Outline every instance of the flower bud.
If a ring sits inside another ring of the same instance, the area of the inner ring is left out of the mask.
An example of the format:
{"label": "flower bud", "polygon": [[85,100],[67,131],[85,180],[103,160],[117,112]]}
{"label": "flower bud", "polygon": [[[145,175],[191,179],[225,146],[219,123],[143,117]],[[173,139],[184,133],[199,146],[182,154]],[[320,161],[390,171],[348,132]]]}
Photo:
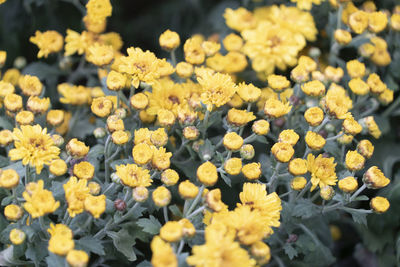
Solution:
{"label": "flower bud", "polygon": [[82,158],[86,156],[87,155],[89,151],[89,147],[87,146],[82,142],[75,138],[73,138],[67,143],[66,148],[68,154],[75,158]]}
{"label": "flower bud", "polygon": [[368,159],[372,156],[374,151],[374,147],[372,143],[369,140],[365,139],[359,142],[357,146],[357,150],[364,158]]}
{"label": "flower bud", "polygon": [[218,179],[218,175],[216,166],[212,163],[208,161],[206,161],[206,162],[200,165],[197,170],[197,177],[201,183],[202,183],[206,186],[212,186],[216,183]]}
{"label": "flower bud", "polygon": [[346,155],[345,164],[346,164],[346,168],[351,171],[357,171],[361,170],[364,166],[365,162],[365,158],[360,154],[356,151],[348,151]]}
{"label": "flower bud", "polygon": [[252,159],[254,157],[255,153],[254,147],[250,144],[244,144],[240,149],[240,154],[243,159],[248,160]]}
{"label": "flower bud", "polygon": [[384,187],[388,185],[390,181],[377,166],[372,166],[365,172],[363,177],[363,181],[367,186],[369,188],[375,189],[379,189]]}
{"label": "flower bud", "polygon": [[53,160],[50,165],[49,168],[50,173],[54,175],[55,176],[59,176],[63,175],[67,172],[68,168],[68,167],[65,161],[61,159],[55,159],[57,160]]}
{"label": "flower bud", "polygon": [[346,193],[351,193],[358,189],[358,183],[356,179],[354,177],[350,176],[345,178],[344,178],[340,180],[339,181],[338,183],[339,189]]}
{"label": "flower bud", "polygon": [[4,209],[4,214],[7,219],[7,220],[11,221],[15,221],[19,220],[22,216],[24,212],[22,208],[20,206],[13,204],[9,204],[11,205],[7,205]]}
{"label": "flower bud", "polygon": [[2,172],[0,174],[0,188],[11,189],[16,188],[14,187],[18,186],[20,178],[18,173],[13,169],[5,169],[7,170],[2,170]]}
{"label": "flower bud", "polygon": [[180,44],[180,38],[178,34],[178,33],[168,30],[167,30],[159,36],[159,43],[162,49],[169,51],[175,50]]}
{"label": "flower bud", "polygon": [[383,213],[387,211],[389,209],[390,205],[389,201],[384,197],[377,196],[377,197],[372,198],[370,202],[370,206],[373,210],[374,212],[379,213]]}
{"label": "flower bud", "polygon": [[171,169],[167,169],[163,171],[161,175],[161,180],[166,186],[170,186],[174,185],[178,182],[179,178],[179,175],[175,170]]}
{"label": "flower bud", "polygon": [[199,130],[194,126],[188,126],[183,129],[183,136],[188,140],[196,140],[199,136]]}
{"label": "flower bud", "polygon": [[114,113],[117,116],[121,119],[125,119],[127,115],[127,112],[125,108],[119,108],[115,110]]}
{"label": "flower bud", "polygon": [[294,176],[296,176],[303,175],[307,173],[307,160],[299,158],[294,158],[296,159],[291,160],[288,165],[289,172]]}
{"label": "flower bud", "polygon": [[291,180],[291,188],[294,190],[299,191],[303,189],[306,185],[307,184],[307,180],[303,177],[296,177]]}
{"label": "flower bud", "polygon": [[292,146],[291,145],[287,143],[283,143],[277,142],[272,146],[271,151],[275,158],[280,162],[285,163],[289,161],[291,161],[290,160],[294,154],[294,150]]}
{"label": "flower bud", "polygon": [[101,127],[96,128],[93,132],[94,136],[95,136],[95,138],[99,139],[104,137],[107,133],[105,129]]}
{"label": "flower bud", "polygon": [[243,166],[242,168],[242,172],[245,177],[249,180],[254,180],[259,179],[262,173],[261,168],[261,164],[256,162],[252,162],[254,163],[249,163]]}
{"label": "flower bud", "polygon": [[0,131],[0,145],[2,146],[6,146],[10,144],[14,141],[12,132],[9,130],[5,129]]}
{"label": "flower bud", "polygon": [[171,194],[169,190],[165,187],[163,186],[159,186],[154,190],[152,194],[152,198],[156,206],[161,207],[167,206],[170,203],[171,199]]}
{"label": "flower bud", "polygon": [[111,177],[111,181],[114,183],[119,184],[121,183],[120,179],[116,172],[112,173],[110,177]]}
{"label": "flower bud", "polygon": [[236,175],[240,174],[240,173],[242,169],[242,162],[240,158],[238,158],[232,157],[234,158],[229,158],[229,159],[225,161],[224,165],[224,169],[228,174],[232,175]]}
{"label": "flower bud", "polygon": [[205,196],[206,202],[208,207],[212,210],[216,212],[219,212],[227,209],[227,205],[224,204],[221,199],[221,193],[220,189],[216,189],[209,191]]}
{"label": "flower bud", "polygon": [[15,229],[12,229],[9,235],[10,240],[14,245],[18,245],[22,244],[25,240],[26,238],[26,234],[21,230],[17,228],[13,228]]}
{"label": "flower bud", "polygon": [[138,202],[143,202],[147,200],[148,196],[148,189],[146,187],[138,186],[140,187],[135,187],[132,192],[132,196],[135,201]]}
{"label": "flower bud", "polygon": [[188,237],[193,237],[195,235],[196,231],[195,227],[194,226],[188,219],[184,218],[178,221],[182,226],[182,230],[183,236]]}
{"label": "flower bud", "polygon": [[72,267],[86,267],[89,261],[89,257],[87,253],[86,252],[82,250],[77,250],[73,249],[69,251],[66,257],[66,260],[69,266]]}
{"label": "flower bud", "polygon": [[183,228],[181,224],[179,222],[175,221],[168,221],[161,227],[160,232],[160,237],[166,241],[169,242],[175,242],[179,241],[182,237],[183,233]]}
{"label": "flower bud", "polygon": [[270,261],[271,255],[270,248],[268,245],[261,241],[259,241],[251,245],[251,253],[257,260],[260,265],[262,265],[266,264]]}
{"label": "flower bud", "polygon": [[264,135],[268,134],[268,133],[270,129],[270,125],[268,121],[264,120],[258,120],[254,122],[252,126],[252,130],[255,134],[260,135]]}
{"label": "flower bud", "polygon": [[178,189],[180,196],[185,199],[192,199],[196,197],[199,191],[198,187],[194,184],[192,183],[188,180],[187,180],[180,183]]}
{"label": "flower bud", "polygon": [[332,199],[335,194],[335,192],[333,188],[334,187],[329,186],[325,186],[321,188],[320,189],[320,194],[321,198],[327,201]]}
{"label": "flower bud", "polygon": [[134,109],[141,110],[145,109],[148,105],[149,101],[147,96],[143,93],[138,93],[134,95],[130,98],[130,104]]}
{"label": "flower bud", "polygon": [[98,183],[94,182],[90,182],[88,183],[89,193],[92,195],[97,195],[99,194],[101,190],[101,186]]}
{"label": "flower bud", "polygon": [[116,210],[120,211],[124,211],[126,208],[126,204],[124,200],[120,199],[116,199],[114,202],[114,206]]}

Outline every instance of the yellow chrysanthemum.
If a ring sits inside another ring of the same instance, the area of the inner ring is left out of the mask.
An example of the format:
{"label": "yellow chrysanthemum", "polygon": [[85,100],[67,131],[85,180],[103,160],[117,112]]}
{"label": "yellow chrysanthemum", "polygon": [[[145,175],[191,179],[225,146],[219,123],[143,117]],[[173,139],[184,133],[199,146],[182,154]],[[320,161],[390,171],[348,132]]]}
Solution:
{"label": "yellow chrysanthemum", "polygon": [[48,31],[44,32],[36,31],[34,36],[30,37],[30,41],[38,46],[39,50],[38,55],[37,53],[38,58],[45,57],[46,59],[49,54],[59,52],[63,47],[63,38],[61,34],[60,34],[56,31]]}
{"label": "yellow chrysanthemum", "polygon": [[314,155],[309,154],[307,158],[307,166],[308,170],[311,174],[311,184],[312,182],[311,192],[315,189],[317,185],[322,188],[328,185],[334,186],[337,182],[337,178],[335,170],[336,164],[333,157],[329,158],[323,158],[321,153],[316,159]]}
{"label": "yellow chrysanthemum", "polygon": [[54,145],[53,139],[51,137],[47,132],[46,128],[42,129],[40,125],[36,125],[32,126],[28,125],[22,125],[21,129],[15,128],[13,132],[14,142],[15,148],[9,151],[9,156],[11,160],[22,160],[22,164],[25,165],[29,164],[34,167],[36,167],[36,171],[39,175],[44,165],[48,165],[55,159],[59,158],[60,149]]}
{"label": "yellow chrysanthemum", "polygon": [[[23,197],[26,201],[24,204],[24,208],[33,218],[37,218],[47,214],[55,211],[59,207],[60,203],[54,199],[52,192],[43,188],[44,183],[43,180],[40,180],[36,183],[32,183],[28,184],[25,192],[23,192]],[[28,186],[31,190],[28,190]]]}
{"label": "yellow chrysanthemum", "polygon": [[135,164],[128,164],[124,165],[117,165],[116,168],[116,172],[122,183],[127,186],[134,188],[135,187],[142,186],[147,187],[151,185],[152,181],[150,177],[149,171],[140,167]]}

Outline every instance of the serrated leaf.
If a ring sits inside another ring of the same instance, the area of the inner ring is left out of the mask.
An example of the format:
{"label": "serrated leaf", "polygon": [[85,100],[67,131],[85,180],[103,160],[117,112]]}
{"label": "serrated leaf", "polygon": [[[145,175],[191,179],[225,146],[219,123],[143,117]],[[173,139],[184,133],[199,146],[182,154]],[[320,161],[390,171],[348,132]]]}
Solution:
{"label": "serrated leaf", "polygon": [[317,213],[319,211],[318,210],[313,203],[309,200],[303,199],[304,200],[299,200],[297,204],[294,207],[292,211],[292,216],[299,217],[303,219],[306,219],[311,217]]}
{"label": "serrated leaf", "polygon": [[49,253],[49,255],[46,259],[47,266],[52,267],[65,267],[66,263],[65,262],[65,258],[52,253]]}
{"label": "serrated leaf", "polygon": [[291,260],[298,255],[298,252],[297,251],[291,244],[287,243],[283,246],[283,248],[286,254],[289,258]]}
{"label": "serrated leaf", "polygon": [[29,243],[28,246],[27,251],[26,249],[25,255],[27,259],[31,259],[36,265],[39,265],[40,261],[42,261],[48,254],[47,246],[47,242],[42,241],[38,241],[34,243]]}
{"label": "serrated leaf", "polygon": [[352,215],[352,218],[355,223],[358,223],[367,226],[367,221],[366,216],[367,214],[362,212],[355,209],[352,209],[344,207],[342,209],[346,211]]}
{"label": "serrated leaf", "polygon": [[105,255],[105,253],[103,245],[102,245],[100,240],[96,239],[91,236],[86,236],[82,238],[76,241],[75,240],[76,245],[80,247],[83,250],[87,252],[92,252],[96,254],[101,256]]}
{"label": "serrated leaf", "polygon": [[113,239],[113,243],[116,249],[120,252],[125,256],[126,256],[129,261],[134,261],[138,258],[137,257],[134,251],[133,247],[136,243],[135,239],[131,237],[130,233],[125,229],[121,229],[120,231],[116,232],[109,231],[108,230],[107,235]]}
{"label": "serrated leaf", "polygon": [[143,231],[148,233],[152,235],[155,235],[159,233],[159,229],[161,228],[161,224],[160,223],[154,216],[150,215],[149,219],[147,218],[142,218],[137,221],[137,225],[138,225],[143,228]]}

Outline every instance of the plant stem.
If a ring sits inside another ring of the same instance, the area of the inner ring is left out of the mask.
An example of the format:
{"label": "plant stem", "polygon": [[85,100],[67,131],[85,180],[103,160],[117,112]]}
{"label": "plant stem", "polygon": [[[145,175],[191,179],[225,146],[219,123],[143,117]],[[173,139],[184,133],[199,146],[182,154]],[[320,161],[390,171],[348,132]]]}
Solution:
{"label": "plant stem", "polygon": [[186,218],[189,219],[194,216],[203,211],[205,208],[203,205],[202,207],[200,207],[196,210],[187,216]]}
{"label": "plant stem", "polygon": [[168,210],[167,206],[164,206],[163,209],[163,214],[165,222],[165,223],[169,221],[168,216]]}
{"label": "plant stem", "polygon": [[364,184],[350,197],[349,202],[351,202],[366,188],[366,184]]}
{"label": "plant stem", "polygon": [[205,186],[203,184],[200,188],[198,193],[196,197],[192,203],[186,214],[184,214],[184,217],[188,217],[186,216],[191,213],[194,209],[201,198],[201,196],[204,190]]}

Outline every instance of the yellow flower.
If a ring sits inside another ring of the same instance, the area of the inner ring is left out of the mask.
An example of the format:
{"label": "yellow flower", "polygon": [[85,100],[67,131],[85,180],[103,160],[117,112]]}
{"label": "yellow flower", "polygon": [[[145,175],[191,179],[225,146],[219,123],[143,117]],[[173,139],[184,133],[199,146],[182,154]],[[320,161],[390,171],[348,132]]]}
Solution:
{"label": "yellow flower", "polygon": [[295,158],[289,162],[288,167],[290,173],[295,176],[302,175],[304,175],[306,172],[307,174],[307,161],[304,159],[299,158]]}
{"label": "yellow flower", "polygon": [[15,92],[15,88],[13,84],[3,80],[1,81],[0,82],[0,97],[3,98],[10,94],[13,94]]}
{"label": "yellow flower", "polygon": [[89,261],[89,257],[87,253],[85,251],[81,250],[77,250],[73,249],[74,250],[70,250],[67,255],[66,258],[67,263],[72,267],[86,267]]}
{"label": "yellow flower", "polygon": [[351,60],[346,63],[347,72],[351,78],[361,78],[365,75],[366,69],[364,63],[362,63],[357,60]]}
{"label": "yellow flower", "polygon": [[369,140],[365,139],[359,142],[357,146],[357,150],[364,158],[368,159],[372,156],[374,151],[374,147],[372,143]]}
{"label": "yellow flower", "polygon": [[43,89],[43,85],[37,76],[25,75],[19,78],[18,84],[21,89],[23,94],[27,96],[37,96],[41,94]]}
{"label": "yellow flower", "polygon": [[62,110],[57,110],[53,109],[49,111],[46,116],[46,122],[50,124],[52,126],[58,126],[62,124],[64,120],[65,114],[66,113]]}
{"label": "yellow flower", "polygon": [[224,164],[224,169],[228,174],[232,175],[236,175],[240,174],[240,173],[242,169],[242,162],[240,158],[229,158]]}
{"label": "yellow flower", "polygon": [[281,162],[285,163],[290,161],[294,154],[294,150],[292,146],[288,143],[284,143],[278,142],[272,146],[271,151],[272,153],[279,162]]}
{"label": "yellow flower", "polygon": [[114,50],[112,46],[108,45],[104,45],[97,43],[94,44],[88,47],[88,50],[86,56],[87,61],[92,63],[98,66],[104,66],[110,64],[114,57]]}
{"label": "yellow flower", "polygon": [[242,36],[246,42],[243,48],[243,52],[252,60],[252,66],[255,71],[268,75],[274,72],[275,67],[283,71],[289,66],[294,66],[297,62],[297,57],[300,50],[303,49],[306,43],[304,36],[298,32],[293,32],[286,28],[282,27],[278,24],[274,24],[268,21],[260,21],[255,29],[245,30],[242,32]]}
{"label": "yellow flower", "polygon": [[262,265],[266,264],[270,261],[271,257],[271,253],[270,248],[268,245],[261,241],[260,241],[253,244],[252,243],[251,250],[250,250],[252,255],[256,258],[258,263]]}
{"label": "yellow flower", "polygon": [[89,151],[89,147],[85,145],[86,144],[82,142],[75,138],[73,138],[67,143],[66,148],[68,154],[75,158],[81,158],[85,157],[88,153]]}
{"label": "yellow flower", "polygon": [[273,98],[269,98],[265,103],[264,109],[264,113],[268,116],[274,118],[279,118],[289,113],[292,107],[293,106],[290,106],[289,102],[283,103],[283,102]]}
{"label": "yellow flower", "polygon": [[14,141],[12,132],[9,130],[5,129],[0,131],[0,145],[2,146],[6,146],[10,144]]}
{"label": "yellow flower", "polygon": [[388,23],[388,18],[386,14],[386,13],[380,11],[378,12],[373,12],[368,15],[368,28],[370,32],[377,33],[383,31],[386,27]]}
{"label": "yellow flower", "polygon": [[113,106],[113,104],[111,100],[105,97],[99,97],[92,100],[91,109],[94,114],[102,118],[107,116],[111,113]]}
{"label": "yellow flower", "polygon": [[291,189],[298,191],[302,190],[306,185],[307,184],[307,180],[303,177],[296,177],[292,179],[290,185],[291,185]]}
{"label": "yellow flower", "polygon": [[325,146],[326,142],[325,138],[320,135],[320,134],[310,131],[308,131],[305,137],[305,140],[308,146],[313,150],[319,150],[323,148]]}
{"label": "yellow flower", "polygon": [[4,101],[4,105],[7,111],[12,112],[16,112],[22,109],[23,107],[23,100],[21,96],[16,94],[9,94],[5,96]]}
{"label": "yellow flower", "polygon": [[179,62],[176,66],[176,73],[177,73],[179,77],[184,78],[188,78],[192,76],[194,70],[193,65],[187,62]]}
{"label": "yellow flower", "polygon": [[243,144],[243,138],[236,133],[234,132],[230,132],[226,134],[225,135],[223,138],[223,145],[229,150],[235,151],[240,149],[240,148]]}
{"label": "yellow flower", "polygon": [[198,187],[194,184],[192,183],[188,180],[181,182],[178,187],[178,190],[181,197],[185,199],[192,199],[196,197],[199,191]]}
{"label": "yellow flower", "polygon": [[313,4],[318,5],[322,4],[321,3],[321,0],[292,0],[290,1],[296,3],[298,8],[300,9],[307,10],[311,10]]}
{"label": "yellow flower", "polygon": [[19,183],[20,178],[17,172],[13,169],[5,169],[7,170],[2,170],[0,174],[0,188],[4,188],[9,189],[15,188]]}
{"label": "yellow flower", "polygon": [[130,137],[130,135],[129,131],[117,130],[112,133],[112,142],[115,144],[120,146],[125,144],[129,141]]}
{"label": "yellow flower", "polygon": [[49,167],[49,169],[50,173],[56,176],[60,176],[65,174],[66,173],[68,169],[67,165],[65,161],[61,159],[56,159],[52,161]]}
{"label": "yellow flower", "polygon": [[350,15],[348,23],[353,32],[360,34],[364,32],[367,28],[368,27],[369,17],[368,13],[364,12],[365,11],[358,10]]}
{"label": "yellow flower", "polygon": [[321,188],[320,186],[320,197],[324,200],[328,201],[332,199],[335,194],[335,192],[333,188],[334,187],[328,186],[324,186]]}
{"label": "yellow flower", "polygon": [[89,89],[83,86],[79,85],[80,86],[75,86],[65,83],[58,85],[57,89],[61,97],[60,98],[60,102],[64,104],[78,105],[82,105],[87,104],[91,102],[91,98],[90,91]]}
{"label": "yellow flower", "polygon": [[208,55],[209,57],[214,55],[220,50],[221,46],[219,43],[212,41],[203,41],[201,44],[201,46],[207,57]]}
{"label": "yellow flower", "polygon": [[107,21],[105,19],[96,21],[91,17],[90,17],[87,15],[83,17],[83,21],[87,30],[93,33],[101,33],[105,31]]}
{"label": "yellow flower", "polygon": [[2,50],[0,50],[0,66],[3,67],[6,61],[7,56],[7,52]]}
{"label": "yellow flower", "polygon": [[135,145],[132,150],[132,155],[135,162],[136,163],[140,165],[144,165],[150,162],[153,156],[153,151],[149,145],[145,143],[140,143],[136,145]]}
{"label": "yellow flower", "polygon": [[333,116],[340,119],[344,119],[347,113],[352,107],[352,101],[348,95],[347,95],[345,90],[342,87],[335,84],[332,84],[326,95],[325,99],[323,104],[328,112]]}
{"label": "yellow flower", "polygon": [[60,152],[59,148],[55,146],[53,141],[46,129],[42,129],[39,125],[32,126],[28,125],[22,125],[21,129],[15,128],[13,132],[15,149],[10,150],[9,154],[10,160],[18,160],[22,159],[23,166],[29,164],[32,166],[36,167],[36,171],[39,175],[44,165],[49,165],[53,159],[57,159]]}
{"label": "yellow flower", "polygon": [[179,35],[175,32],[171,31],[168,29],[160,35],[159,39],[159,43],[162,48],[163,49],[167,51],[171,51],[176,49],[180,44],[180,39]]}
{"label": "yellow flower", "polygon": [[246,102],[253,103],[251,102],[255,102],[260,98],[261,94],[261,90],[257,87],[256,87],[252,84],[246,84],[243,82],[238,85],[238,89],[237,92],[240,97],[241,98]]}
{"label": "yellow flower", "polygon": [[246,9],[242,7],[237,8],[239,9],[234,10],[230,8],[225,9],[225,11],[223,15],[225,19],[225,21],[228,27],[237,31],[241,32],[246,29],[250,29],[255,27],[256,25],[256,21],[251,12]]}
{"label": "yellow flower", "polygon": [[292,69],[291,74],[291,79],[296,82],[298,83],[302,83],[308,81],[310,78],[309,73],[304,66],[300,65],[299,65]]}
{"label": "yellow flower", "polygon": [[350,115],[344,120],[342,125],[345,132],[347,134],[355,135],[361,132],[362,130],[362,126],[354,119],[352,115]]}
{"label": "yellow flower", "polygon": [[150,138],[151,141],[154,146],[159,147],[164,146],[167,144],[168,140],[168,136],[164,128],[158,128],[157,130],[153,131],[152,132]]}
{"label": "yellow flower", "polygon": [[163,76],[162,68],[160,67],[165,67],[168,72],[174,68],[170,64],[159,59],[152,52],[148,51],[144,52],[139,48],[131,47],[127,49],[128,56],[124,56],[120,58],[121,62],[118,69],[121,72],[126,73],[132,75],[132,85],[136,88],[138,88],[141,81],[145,82],[149,84],[154,84],[156,80]]}
{"label": "yellow flower", "polygon": [[363,181],[367,186],[369,188],[375,189],[379,189],[384,187],[388,185],[390,181],[377,166],[372,166],[365,172],[363,177]]}
{"label": "yellow flower", "polygon": [[356,178],[355,180],[355,177],[350,176],[339,180],[338,185],[341,190],[346,193],[351,193],[355,191],[358,187],[358,183]]}
{"label": "yellow flower", "polygon": [[188,219],[184,218],[178,221],[182,226],[182,230],[184,238],[185,237],[193,237],[195,235],[196,231],[195,227],[194,226]]}
{"label": "yellow flower", "polygon": [[269,122],[265,120],[258,120],[252,124],[252,130],[255,134],[260,135],[264,135],[268,134],[270,127]]}
{"label": "yellow flower", "polygon": [[158,186],[153,192],[152,194],[152,198],[156,206],[161,207],[167,206],[170,203],[171,199],[171,193],[166,187],[162,186]]}
{"label": "yellow flower", "polygon": [[243,45],[243,39],[238,35],[234,33],[230,33],[230,34],[226,36],[223,40],[223,44],[226,50],[229,51],[240,51]]}
{"label": "yellow flower", "polygon": [[40,114],[44,113],[49,109],[50,103],[50,99],[48,98],[42,98],[42,99],[37,96],[30,96],[27,102],[27,109],[35,113],[36,114]]}
{"label": "yellow flower", "polygon": [[26,233],[21,230],[17,228],[15,228],[10,231],[9,238],[12,243],[12,244],[16,245],[20,245],[21,244],[25,241],[26,237]]}
{"label": "yellow flower", "polygon": [[183,136],[188,140],[192,140],[190,141],[196,140],[199,136],[200,133],[198,129],[194,126],[188,126],[184,128],[182,132]]}
{"label": "yellow flower", "polygon": [[370,202],[370,206],[373,210],[374,212],[379,213],[383,213],[387,211],[389,209],[390,205],[389,201],[384,197],[377,196],[377,197],[372,198]]}
{"label": "yellow flower", "polygon": [[236,86],[229,75],[218,73],[213,74],[207,73],[197,78],[199,84],[203,87],[203,92],[201,95],[201,100],[206,106],[210,112],[213,106],[219,107],[225,104],[232,98],[236,91]]}
{"label": "yellow flower", "polygon": [[324,71],[325,77],[327,78],[333,82],[338,83],[342,78],[344,74],[344,73],[343,69],[339,67],[335,68],[331,66],[327,66]]}
{"label": "yellow flower", "polygon": [[357,171],[361,170],[364,166],[365,162],[365,158],[360,154],[356,151],[348,151],[346,155],[345,164],[346,162],[346,168],[350,170],[351,171]]}
{"label": "yellow flower", "polygon": [[65,197],[68,204],[68,212],[71,217],[75,217],[78,214],[82,213],[84,210],[84,202],[86,198],[89,194],[89,189],[87,186],[87,180],[85,179],[78,180],[75,176],[71,176],[67,183],[66,182],[63,186],[65,193]]}
{"label": "yellow flower", "polygon": [[19,220],[22,216],[24,212],[22,208],[20,206],[13,204],[9,204],[11,205],[7,205],[4,209],[4,215],[7,219],[7,220],[11,221],[15,221]]}
{"label": "yellow flower", "polygon": [[239,206],[243,205],[248,206],[252,209],[255,209],[260,211],[265,225],[269,227],[268,234],[274,233],[271,227],[280,227],[280,213],[282,209],[280,197],[275,193],[267,194],[265,185],[256,183],[244,183],[243,190],[239,196],[242,204],[236,204]]}
{"label": "yellow flower", "polygon": [[175,221],[167,221],[160,229],[160,237],[164,240],[171,243],[179,241],[182,238],[183,234],[183,228],[181,224],[179,222]]}
{"label": "yellow flower", "polygon": [[170,152],[166,152],[166,149],[163,147],[158,148],[153,147],[153,152],[152,163],[153,167],[154,167],[159,170],[164,170],[170,167],[170,158],[172,157],[172,153]]}
{"label": "yellow flower", "polygon": [[110,0],[89,0],[87,4],[86,3],[87,15],[89,19],[95,21],[95,22],[102,21],[108,17],[111,16],[112,10],[112,6],[110,2]]}
{"label": "yellow flower", "polygon": [[206,193],[205,198],[207,206],[212,210],[216,212],[227,211],[228,206],[224,204],[221,199],[221,193],[220,189],[217,188]]}
{"label": "yellow flower", "polygon": [[87,186],[88,186],[89,190],[89,193],[93,195],[97,195],[99,194],[101,190],[101,186],[98,183],[94,182],[89,182]]}
{"label": "yellow flower", "polygon": [[30,37],[30,41],[38,46],[39,50],[38,54],[38,58],[45,57],[46,59],[49,54],[59,52],[63,47],[63,38],[61,34],[60,34],[56,31],[48,31],[44,32],[36,31],[34,36]]}
{"label": "yellow flower", "polygon": [[201,46],[201,42],[198,41],[200,40],[195,40],[197,39],[193,37],[188,39],[187,39],[184,45],[184,54],[185,60],[189,63],[193,65],[198,65],[203,63],[205,59],[205,53],[202,47]]}
{"label": "yellow flower", "polygon": [[400,30],[400,14],[392,14],[391,18],[390,19],[390,25],[393,30],[398,31]]}
{"label": "yellow flower", "polygon": [[134,95],[130,98],[130,103],[132,107],[139,110],[143,110],[144,109],[148,106],[149,102],[148,97],[143,93],[138,93]]}
{"label": "yellow flower", "polygon": [[258,21],[262,21],[267,20],[271,22],[287,29],[294,33],[299,33],[303,35],[308,41],[315,41],[318,33],[317,29],[315,25],[313,16],[309,12],[301,10],[293,6],[279,5],[272,5],[268,6],[259,7],[254,10],[254,15]]}
{"label": "yellow flower", "polygon": [[205,243],[202,245],[195,245],[192,249],[192,254],[185,260],[189,265],[197,267],[208,266],[229,266],[233,267],[246,266],[251,267],[256,265],[256,261],[250,257],[247,251],[241,247],[239,243],[234,241],[235,236],[231,234],[227,226],[221,223],[215,223],[206,227],[205,238]]}
{"label": "yellow flower", "polygon": [[323,95],[325,92],[325,85],[321,82],[317,80],[316,80],[305,83],[301,87],[302,91],[306,94],[310,96],[318,97]]}
{"label": "yellow flower", "polygon": [[55,235],[50,238],[48,248],[49,251],[60,256],[64,256],[68,254],[68,252],[72,250],[74,248],[75,244],[73,240],[74,239],[63,237],[65,236],[59,235]]}
{"label": "yellow flower", "polygon": [[23,192],[23,196],[26,201],[24,204],[24,208],[33,218],[37,218],[53,212],[59,207],[60,203],[53,198],[52,192],[42,188],[44,184],[42,179],[36,183],[29,183],[36,189],[31,192],[27,191]]}
{"label": "yellow flower", "polygon": [[86,161],[83,161],[78,163],[73,166],[73,174],[79,178],[80,179],[84,179],[89,180],[93,178],[95,169],[93,165],[90,163]]}
{"label": "yellow flower", "polygon": [[77,53],[81,55],[86,52],[88,48],[93,42],[93,37],[90,33],[85,31],[80,34],[79,33],[69,29],[67,29],[67,34],[65,38],[65,56],[69,56],[74,54]]}
{"label": "yellow flower", "polygon": [[259,179],[262,173],[261,168],[261,164],[256,162],[252,162],[254,163],[249,163],[244,165],[242,168],[242,172],[245,177],[249,180],[254,180]]}
{"label": "yellow flower", "polygon": [[386,84],[382,82],[379,76],[375,73],[371,73],[368,77],[367,82],[372,92],[376,94],[380,94],[384,92],[387,88]]}
{"label": "yellow flower", "polygon": [[239,242],[245,245],[251,245],[262,240],[266,236],[269,234],[269,227],[265,225],[260,211],[256,209],[252,209],[248,206],[239,206],[233,211],[229,212],[225,223],[230,227],[236,230],[236,234]]}
{"label": "yellow flower", "polygon": [[197,177],[201,183],[202,183],[207,186],[212,186],[216,183],[218,179],[218,175],[216,166],[212,163],[208,161],[199,166],[197,170]]}
{"label": "yellow flower", "polygon": [[308,170],[311,174],[311,184],[312,182],[311,192],[315,189],[317,185],[322,188],[328,185],[334,186],[337,182],[337,178],[335,170],[336,164],[333,157],[329,158],[323,158],[321,153],[316,159],[314,155],[309,154],[307,158],[307,166]]}
{"label": "yellow flower", "polygon": [[155,236],[152,241],[150,247],[151,245],[152,255],[151,262],[152,266],[157,267],[177,267],[178,265],[178,261],[176,255],[175,255],[171,245],[168,243],[163,241],[161,237],[159,236]]}
{"label": "yellow flower", "polygon": [[304,112],[304,117],[309,125],[314,127],[320,125],[322,122],[324,118],[324,113],[322,109],[318,107],[312,107],[308,109],[307,109],[305,113]]}
{"label": "yellow flower", "polygon": [[274,90],[279,92],[289,87],[290,87],[290,83],[285,76],[272,74],[270,75],[267,76],[268,85]]}
{"label": "yellow flower", "polygon": [[393,91],[389,89],[385,89],[385,91],[378,96],[378,100],[384,105],[388,105],[389,103],[393,102],[394,95],[394,91]]}
{"label": "yellow flower", "polygon": [[167,169],[163,171],[161,175],[161,180],[166,186],[170,186],[174,185],[178,182],[179,178],[179,175],[175,170],[171,169]]}
{"label": "yellow flower", "polygon": [[293,146],[297,143],[299,139],[299,135],[293,130],[292,129],[288,129],[283,131],[279,134],[278,141],[282,143],[287,143]]}
{"label": "yellow flower", "polygon": [[149,170],[141,168],[135,164],[128,164],[124,165],[117,165],[116,168],[116,172],[122,183],[127,186],[134,188],[135,187],[142,186],[147,187],[151,185],[152,181],[150,177]]}
{"label": "yellow flower", "polygon": [[365,95],[369,93],[369,89],[370,89],[367,83],[366,83],[362,80],[359,78],[352,78],[354,79],[350,80],[349,84],[348,84],[353,93],[354,93],[357,95]]}
{"label": "yellow flower", "polygon": [[365,123],[369,133],[370,134],[376,139],[377,139],[381,136],[381,132],[378,125],[376,123],[373,116],[369,116],[363,119],[364,124]]}
{"label": "yellow flower", "polygon": [[112,133],[112,132],[125,130],[125,128],[123,120],[117,115],[112,115],[107,118],[107,127],[108,131]]}
{"label": "yellow flower", "polygon": [[345,45],[351,42],[352,41],[352,37],[350,33],[350,32],[340,29],[336,29],[334,33],[334,37],[337,43],[342,44],[340,45]]}
{"label": "yellow flower", "polygon": [[85,199],[84,203],[84,207],[86,211],[87,211],[95,218],[99,218],[101,214],[103,214],[106,208],[106,197],[105,195],[93,196],[89,194]]}
{"label": "yellow flower", "polygon": [[132,191],[132,196],[134,200],[138,202],[142,202],[146,201],[148,197],[148,193],[149,193],[147,188],[142,186],[138,186],[140,187],[135,187]]}

